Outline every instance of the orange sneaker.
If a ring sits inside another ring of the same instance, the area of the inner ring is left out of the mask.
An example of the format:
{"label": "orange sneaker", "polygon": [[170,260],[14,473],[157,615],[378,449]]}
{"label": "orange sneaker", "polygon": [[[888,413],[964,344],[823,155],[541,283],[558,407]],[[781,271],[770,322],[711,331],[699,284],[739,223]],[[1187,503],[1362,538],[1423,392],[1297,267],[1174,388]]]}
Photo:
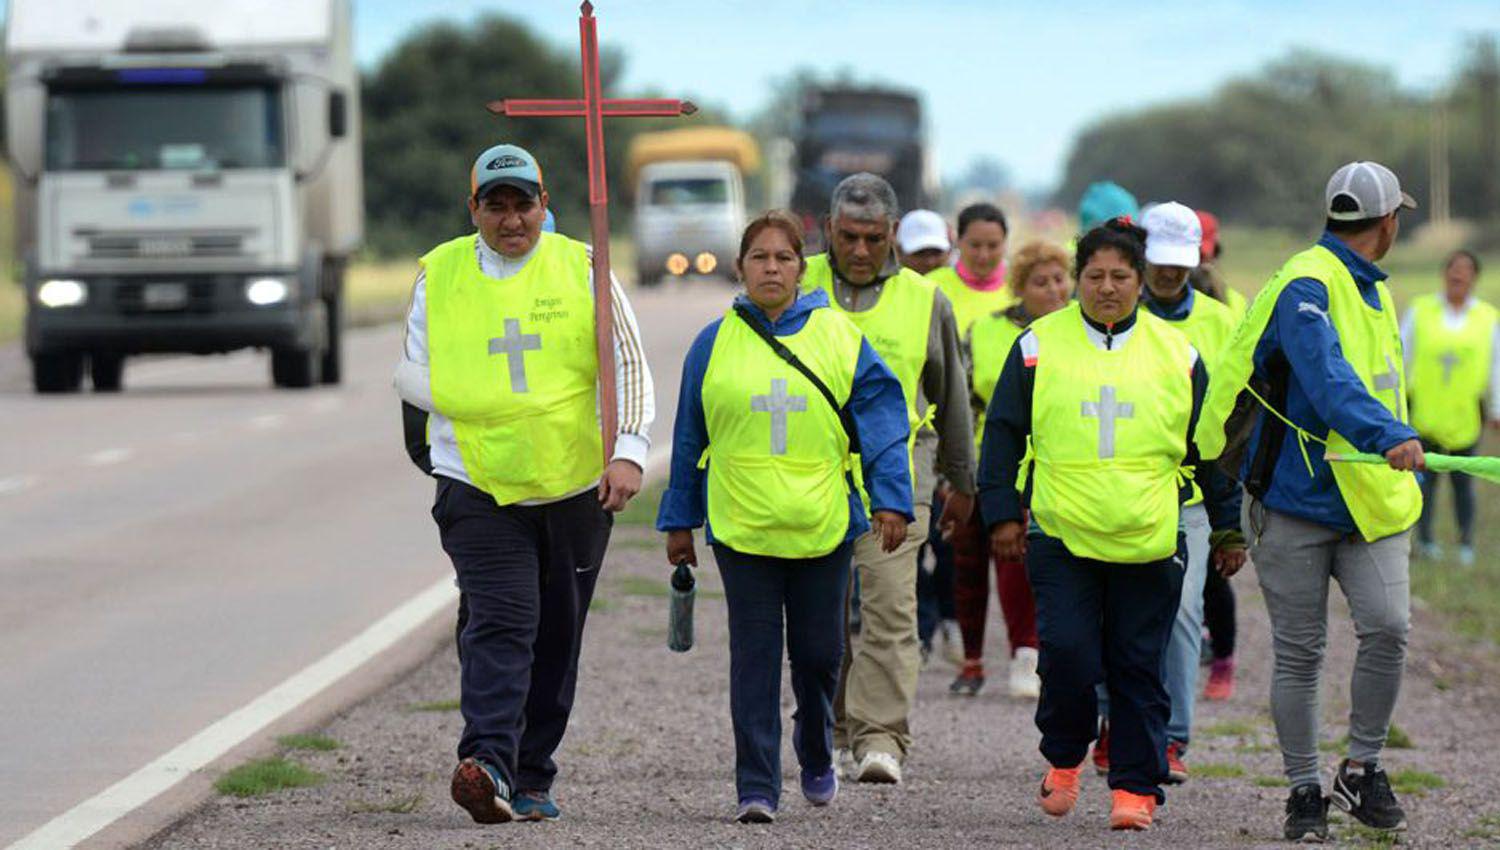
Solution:
{"label": "orange sneaker", "polygon": [[1060,817],[1069,813],[1074,807],[1078,798],[1081,769],[1081,765],[1070,769],[1051,767],[1043,779],[1039,790],[1038,802],[1043,811],[1054,817]]}
{"label": "orange sneaker", "polygon": [[1187,781],[1189,773],[1188,769],[1182,759],[1182,745],[1175,741],[1168,743],[1166,750],[1166,757],[1168,764],[1168,774],[1167,783],[1172,784],[1182,784]]}
{"label": "orange sneaker", "polygon": [[1233,696],[1235,680],[1235,664],[1232,656],[1224,659],[1215,659],[1211,664],[1209,677],[1205,686],[1203,696],[1206,701],[1227,701]]}
{"label": "orange sneaker", "polygon": [[1109,772],[1109,756],[1108,752],[1109,734],[1107,721],[1101,721],[1099,736],[1094,745],[1092,755],[1092,760],[1097,774],[1106,776]]}
{"label": "orange sneaker", "polygon": [[1110,829],[1115,830],[1145,830],[1150,828],[1157,803],[1155,797],[1150,795],[1140,795],[1121,789],[1117,789],[1112,792],[1113,803],[1110,818]]}

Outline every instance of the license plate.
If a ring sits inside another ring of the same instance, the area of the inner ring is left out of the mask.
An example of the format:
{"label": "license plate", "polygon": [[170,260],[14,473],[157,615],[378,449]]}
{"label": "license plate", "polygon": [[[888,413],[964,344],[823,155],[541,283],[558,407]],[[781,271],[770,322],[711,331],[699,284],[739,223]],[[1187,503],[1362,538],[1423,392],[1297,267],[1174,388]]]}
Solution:
{"label": "license plate", "polygon": [[146,284],[143,289],[142,298],[143,307],[148,310],[158,311],[175,310],[181,309],[187,306],[189,297],[187,284],[179,282],[155,282]]}

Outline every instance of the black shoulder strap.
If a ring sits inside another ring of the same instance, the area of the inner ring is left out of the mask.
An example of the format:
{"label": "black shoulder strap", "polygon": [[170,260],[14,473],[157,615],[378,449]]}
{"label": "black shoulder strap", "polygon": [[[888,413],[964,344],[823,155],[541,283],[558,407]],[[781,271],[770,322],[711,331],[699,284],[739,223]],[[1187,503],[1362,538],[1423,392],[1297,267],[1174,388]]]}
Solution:
{"label": "black shoulder strap", "polygon": [[852,415],[846,407],[840,405],[826,384],[747,309],[741,304],[735,304],[733,309],[740,319],[754,331],[780,358],[799,372],[816,387],[839,418],[849,440],[851,453],[858,455],[862,450]]}

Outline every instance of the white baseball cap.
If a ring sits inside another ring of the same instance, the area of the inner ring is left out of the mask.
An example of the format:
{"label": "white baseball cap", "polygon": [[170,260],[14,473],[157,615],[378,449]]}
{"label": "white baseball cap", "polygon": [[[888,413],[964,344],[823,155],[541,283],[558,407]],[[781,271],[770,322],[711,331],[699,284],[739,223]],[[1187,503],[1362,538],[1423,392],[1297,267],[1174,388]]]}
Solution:
{"label": "white baseball cap", "polygon": [[1145,256],[1147,261],[1155,265],[1194,268],[1200,264],[1200,248],[1202,240],[1202,226],[1197,214],[1190,208],[1178,202],[1168,202],[1151,206],[1142,217],[1142,225],[1147,232]]}
{"label": "white baseball cap", "polygon": [[948,233],[947,223],[940,214],[931,210],[919,209],[910,211],[900,219],[897,230],[897,240],[902,253],[911,254],[924,250],[937,249],[948,251],[952,248]]}
{"label": "white baseball cap", "polygon": [[1355,221],[1383,217],[1400,208],[1417,209],[1416,201],[1401,189],[1397,176],[1387,167],[1373,161],[1355,161],[1340,167],[1329,180],[1325,192],[1326,214],[1329,219],[1340,221]]}

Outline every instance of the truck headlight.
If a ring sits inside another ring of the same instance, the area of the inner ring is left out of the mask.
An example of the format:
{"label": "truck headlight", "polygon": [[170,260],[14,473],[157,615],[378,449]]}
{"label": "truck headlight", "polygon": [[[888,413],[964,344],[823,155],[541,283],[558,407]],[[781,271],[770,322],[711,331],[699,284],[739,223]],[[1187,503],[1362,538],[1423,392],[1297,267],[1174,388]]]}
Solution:
{"label": "truck headlight", "polygon": [[702,252],[697,255],[694,261],[694,265],[698,272],[703,275],[711,274],[716,268],[718,264],[717,259],[714,254],[707,252]]}
{"label": "truck headlight", "polygon": [[50,308],[58,308],[78,306],[86,302],[88,294],[86,285],[81,281],[70,279],[51,279],[43,282],[37,290],[37,300],[44,306]]}
{"label": "truck headlight", "polygon": [[264,277],[251,280],[246,286],[245,295],[248,301],[257,306],[266,306],[281,303],[287,300],[290,294],[290,287],[286,279],[271,277]]}
{"label": "truck headlight", "polygon": [[680,276],[684,274],[688,271],[690,264],[686,256],[680,253],[673,253],[667,258],[665,266],[668,272],[675,276]]}

